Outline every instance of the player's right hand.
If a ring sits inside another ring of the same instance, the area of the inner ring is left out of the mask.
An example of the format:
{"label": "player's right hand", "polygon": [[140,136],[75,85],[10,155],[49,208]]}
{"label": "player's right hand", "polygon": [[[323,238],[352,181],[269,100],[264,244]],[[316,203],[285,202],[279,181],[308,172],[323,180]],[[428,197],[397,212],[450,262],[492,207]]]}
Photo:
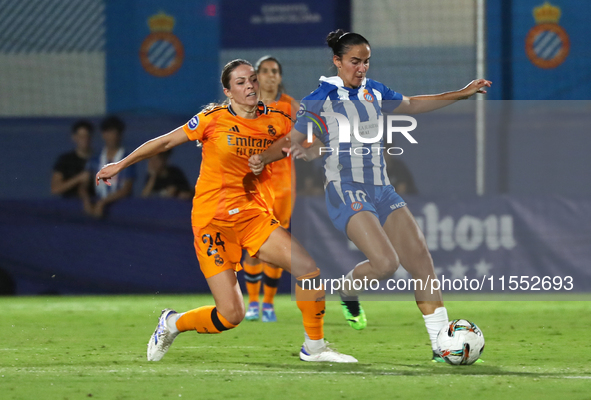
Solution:
{"label": "player's right hand", "polygon": [[106,165],[96,174],[96,185],[98,186],[101,180],[106,184],[109,186],[111,186],[109,179],[116,175],[119,171],[119,166],[115,163],[111,163]]}
{"label": "player's right hand", "polygon": [[255,154],[249,158],[248,163],[249,167],[251,170],[255,175],[259,175],[263,170],[265,166],[265,162],[264,164],[261,154]]}

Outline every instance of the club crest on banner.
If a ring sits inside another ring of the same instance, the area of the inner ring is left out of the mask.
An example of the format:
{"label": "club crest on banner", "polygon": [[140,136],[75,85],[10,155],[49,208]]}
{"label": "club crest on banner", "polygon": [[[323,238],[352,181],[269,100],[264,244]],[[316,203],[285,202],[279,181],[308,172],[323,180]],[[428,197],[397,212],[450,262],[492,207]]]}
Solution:
{"label": "club crest on banner", "polygon": [[151,32],[144,40],[141,45],[139,55],[142,66],[149,73],[157,77],[167,77],[177,72],[182,65],[184,58],[184,49],[182,44],[178,37],[172,33],[175,23],[175,18],[166,14],[161,12],[149,18],[147,23]]}
{"label": "club crest on banner", "polygon": [[526,53],[531,62],[539,68],[548,69],[556,68],[564,62],[568,56],[570,51],[570,39],[565,29],[558,24],[561,17],[562,12],[560,8],[552,5],[547,1],[541,6],[534,8],[533,13],[537,25],[530,30],[526,38]]}

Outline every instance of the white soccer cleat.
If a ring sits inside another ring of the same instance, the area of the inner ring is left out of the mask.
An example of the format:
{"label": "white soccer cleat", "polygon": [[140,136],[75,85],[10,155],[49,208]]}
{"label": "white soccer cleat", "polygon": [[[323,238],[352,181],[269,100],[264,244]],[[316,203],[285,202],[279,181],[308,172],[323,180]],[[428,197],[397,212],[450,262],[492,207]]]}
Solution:
{"label": "white soccer cleat", "polygon": [[300,360],[304,361],[313,362],[323,362],[346,363],[355,363],[359,361],[355,358],[345,354],[340,353],[332,349],[327,346],[321,351],[317,353],[311,353],[308,349],[305,343],[302,346],[300,353]]}
{"label": "white soccer cleat", "polygon": [[147,356],[147,361],[158,361],[162,359],[172,344],[179,332],[175,333],[176,334],[171,333],[167,325],[166,320],[170,315],[176,313],[176,311],[169,309],[164,309],[161,314],[158,324],[148,343]]}

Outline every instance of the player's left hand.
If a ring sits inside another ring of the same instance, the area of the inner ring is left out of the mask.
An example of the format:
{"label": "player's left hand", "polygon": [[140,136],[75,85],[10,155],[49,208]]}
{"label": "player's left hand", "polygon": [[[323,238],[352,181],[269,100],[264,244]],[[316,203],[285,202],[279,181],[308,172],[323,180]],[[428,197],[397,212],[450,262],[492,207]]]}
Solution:
{"label": "player's left hand", "polygon": [[249,158],[248,164],[250,169],[255,175],[259,175],[263,170],[265,166],[265,162],[264,164],[261,154],[255,154]]}
{"label": "player's left hand", "polygon": [[460,91],[463,96],[461,97],[464,99],[468,98],[477,93],[486,94],[487,92],[485,88],[492,86],[492,82],[484,79],[478,79],[473,81],[465,87]]}

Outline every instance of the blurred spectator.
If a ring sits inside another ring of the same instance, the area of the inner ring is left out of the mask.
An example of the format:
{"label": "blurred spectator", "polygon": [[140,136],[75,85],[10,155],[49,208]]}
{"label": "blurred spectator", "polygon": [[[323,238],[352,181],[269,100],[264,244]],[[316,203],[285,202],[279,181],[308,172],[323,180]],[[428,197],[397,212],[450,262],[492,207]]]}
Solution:
{"label": "blurred spectator", "polygon": [[[418,195],[418,191],[414,181],[414,179],[410,171],[399,156],[391,155],[386,151],[384,154],[387,165],[387,173],[391,184],[395,189],[398,194]],[[394,154],[398,154],[395,148],[391,152]],[[388,148],[394,148],[393,144]]]}
{"label": "blurred spectator", "polygon": [[158,196],[159,197],[170,197],[184,199],[190,199],[193,195],[187,179],[185,175],[181,169],[168,163],[172,150],[157,154],[148,160],[148,175],[142,193],[142,197]]}
{"label": "blurred spectator", "polygon": [[309,196],[324,196],[324,173],[319,159],[308,162],[299,160],[295,163],[297,175],[296,186],[298,195]]}
{"label": "blurred spectator", "polygon": [[[117,162],[129,154],[121,145],[123,133],[125,129],[125,123],[119,118],[115,116],[111,116],[104,119],[101,123],[100,127],[104,143],[104,147],[101,152],[90,159],[86,168],[90,175],[91,182],[95,183],[95,175],[106,164]],[[93,203],[91,194],[87,192],[83,197],[84,209],[88,214],[97,218],[102,218],[104,214],[106,206],[112,203],[131,195],[133,190],[133,182],[136,176],[136,171],[134,166],[126,169],[111,179],[111,186],[103,185],[97,186],[95,190],[97,199]]]}
{"label": "blurred spectator", "polygon": [[0,296],[11,295],[16,295],[16,284],[12,276],[6,271],[0,268]]}
{"label": "blurred spectator", "polygon": [[71,138],[75,145],[74,150],[60,155],[53,167],[53,172],[51,180],[51,193],[55,195],[60,195],[65,198],[70,198],[80,196],[82,190],[94,194],[94,187],[90,185],[89,173],[84,169],[91,155],[91,142],[94,129],[93,125],[89,121],[83,120],[79,120],[72,125],[71,130]]}

